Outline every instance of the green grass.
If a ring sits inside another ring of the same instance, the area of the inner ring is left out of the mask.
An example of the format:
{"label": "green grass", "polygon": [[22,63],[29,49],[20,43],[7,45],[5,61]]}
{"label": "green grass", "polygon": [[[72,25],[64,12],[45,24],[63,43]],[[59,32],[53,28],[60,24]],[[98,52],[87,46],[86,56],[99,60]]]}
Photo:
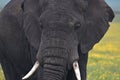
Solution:
{"label": "green grass", "polygon": [[120,28],[120,23],[112,23],[110,28],[109,29],[107,33],[104,37],[99,43],[100,44],[97,44],[89,54],[88,69],[87,67],[88,71],[88,80],[120,80],[120,30],[119,26]]}
{"label": "green grass", "polygon": [[1,65],[0,68],[0,80],[5,80],[4,77],[3,72],[1,68]]}
{"label": "green grass", "polygon": [[[88,80],[120,80],[120,23],[112,23],[110,28],[109,29],[107,33],[101,41],[94,47],[92,51],[91,50],[89,54],[88,69],[87,67],[88,71]],[[3,74],[1,73],[3,73],[0,69],[0,80],[4,80],[3,78]]]}

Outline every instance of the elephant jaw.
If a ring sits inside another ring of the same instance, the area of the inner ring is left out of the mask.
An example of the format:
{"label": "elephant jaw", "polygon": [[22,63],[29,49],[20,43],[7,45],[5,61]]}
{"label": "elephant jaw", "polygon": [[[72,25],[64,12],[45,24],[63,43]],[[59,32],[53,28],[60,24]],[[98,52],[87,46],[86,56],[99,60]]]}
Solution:
{"label": "elephant jaw", "polygon": [[[31,76],[32,76],[35,71],[37,70],[40,65],[40,64],[37,60],[34,65],[30,71],[22,78],[22,80],[26,80],[27,79]],[[73,63],[73,67],[77,80],[81,80],[80,71],[78,63],[78,61],[74,61]]]}

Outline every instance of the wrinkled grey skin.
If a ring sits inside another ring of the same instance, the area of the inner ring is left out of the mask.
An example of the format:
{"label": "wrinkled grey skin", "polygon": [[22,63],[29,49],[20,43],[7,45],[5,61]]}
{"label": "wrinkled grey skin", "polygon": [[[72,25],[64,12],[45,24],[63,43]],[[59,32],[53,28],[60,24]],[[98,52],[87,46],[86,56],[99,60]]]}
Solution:
{"label": "wrinkled grey skin", "polygon": [[0,60],[6,79],[7,80],[20,80],[30,69],[33,65],[36,60],[38,60],[41,66],[40,66],[38,70],[29,80],[76,80],[76,78],[73,71],[72,64],[75,60],[78,60],[81,73],[82,80],[86,80],[86,68],[88,56],[88,53],[97,42],[99,42],[102,37],[103,37],[109,26],[108,22],[113,20],[114,14],[110,7],[106,4],[104,0],[49,0],[12,0],[2,11],[0,14]]}
{"label": "wrinkled grey skin", "polygon": [[27,73],[31,68],[32,66],[31,55],[29,54],[30,52],[30,47],[29,42],[28,42],[26,37],[22,28],[23,23],[22,18],[23,14],[22,13],[21,4],[23,0],[13,0],[9,2],[1,12],[0,15],[0,62],[4,72],[6,80],[21,80],[21,77]]}

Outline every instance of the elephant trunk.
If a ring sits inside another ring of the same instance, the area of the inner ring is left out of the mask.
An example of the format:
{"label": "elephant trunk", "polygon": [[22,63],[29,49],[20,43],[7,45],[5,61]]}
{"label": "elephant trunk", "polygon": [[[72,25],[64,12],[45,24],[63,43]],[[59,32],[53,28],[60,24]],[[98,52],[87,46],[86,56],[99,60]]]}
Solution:
{"label": "elephant trunk", "polygon": [[68,33],[70,31],[67,31],[68,29],[65,30],[65,26],[64,28],[60,23],[59,26],[58,24],[56,28],[56,25],[51,25],[53,26],[49,28],[49,26],[47,29],[43,30],[42,38],[39,51],[38,50],[37,58],[39,62],[43,64],[42,67],[43,65],[43,80],[63,80],[65,73],[66,75],[66,70],[68,62],[67,59],[68,61],[68,39],[67,41]]}
{"label": "elephant trunk", "polygon": [[[44,61],[43,64],[44,62],[43,67],[43,80],[63,80],[64,76],[66,72],[66,63],[67,63],[65,58],[63,56],[59,57],[61,56],[49,56],[51,55],[44,57]],[[47,50],[48,55],[50,53],[48,52],[55,54],[55,53],[59,54],[63,53],[61,54],[66,54],[66,52],[62,49],[58,49],[54,48],[54,49]]]}

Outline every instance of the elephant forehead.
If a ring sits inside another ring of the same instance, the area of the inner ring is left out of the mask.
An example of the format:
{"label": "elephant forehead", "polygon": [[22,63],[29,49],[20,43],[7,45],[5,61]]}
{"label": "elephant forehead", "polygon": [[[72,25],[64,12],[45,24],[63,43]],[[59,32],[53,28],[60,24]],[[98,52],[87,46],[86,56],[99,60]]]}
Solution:
{"label": "elephant forehead", "polygon": [[46,18],[51,20],[49,20],[50,23],[55,21],[62,22],[66,23],[67,22],[71,20],[72,20],[71,16],[70,16],[66,13],[62,11],[56,11],[58,12],[54,11],[56,13],[53,13],[47,16]]}
{"label": "elephant forehead", "polygon": [[71,0],[47,0],[44,2],[47,2],[49,6],[56,8],[57,7],[61,5],[65,7],[69,6],[70,8],[70,5],[73,6],[71,5],[73,1]]}
{"label": "elephant forehead", "polygon": [[46,11],[40,16],[40,20],[43,24],[43,25],[47,26],[53,24],[60,23],[68,25],[68,23],[72,21],[73,20],[72,16],[70,16],[68,12],[62,11],[56,11],[52,10],[54,11],[48,10]]}
{"label": "elephant forehead", "polygon": [[44,5],[44,7],[42,11],[43,11],[40,17],[40,20],[46,28],[47,27],[50,25],[51,25],[51,23],[55,24],[56,23],[62,23],[67,24],[62,26],[70,27],[74,25],[74,23],[79,22],[84,23],[82,22],[83,20],[83,15],[78,13],[75,8],[76,8],[74,3],[76,0],[75,1],[67,0],[45,0],[46,2],[44,4],[46,3],[46,5]]}
{"label": "elephant forehead", "polygon": [[86,9],[87,5],[87,1],[85,0],[40,0],[39,3],[40,7],[42,7],[42,11],[47,10],[45,9],[58,10],[68,10],[69,11],[73,9],[78,11],[78,10],[82,11],[80,10],[84,11],[82,10]]}
{"label": "elephant forehead", "polygon": [[[51,15],[52,17],[54,15],[56,16],[56,15],[64,14],[65,15],[65,12],[67,14],[67,13],[72,10],[73,7],[73,4],[71,0],[45,0],[44,3],[43,3],[44,5],[43,6],[41,6],[44,9],[42,11],[43,11],[43,13],[47,11],[47,15]],[[46,4],[46,5],[45,5]]]}

